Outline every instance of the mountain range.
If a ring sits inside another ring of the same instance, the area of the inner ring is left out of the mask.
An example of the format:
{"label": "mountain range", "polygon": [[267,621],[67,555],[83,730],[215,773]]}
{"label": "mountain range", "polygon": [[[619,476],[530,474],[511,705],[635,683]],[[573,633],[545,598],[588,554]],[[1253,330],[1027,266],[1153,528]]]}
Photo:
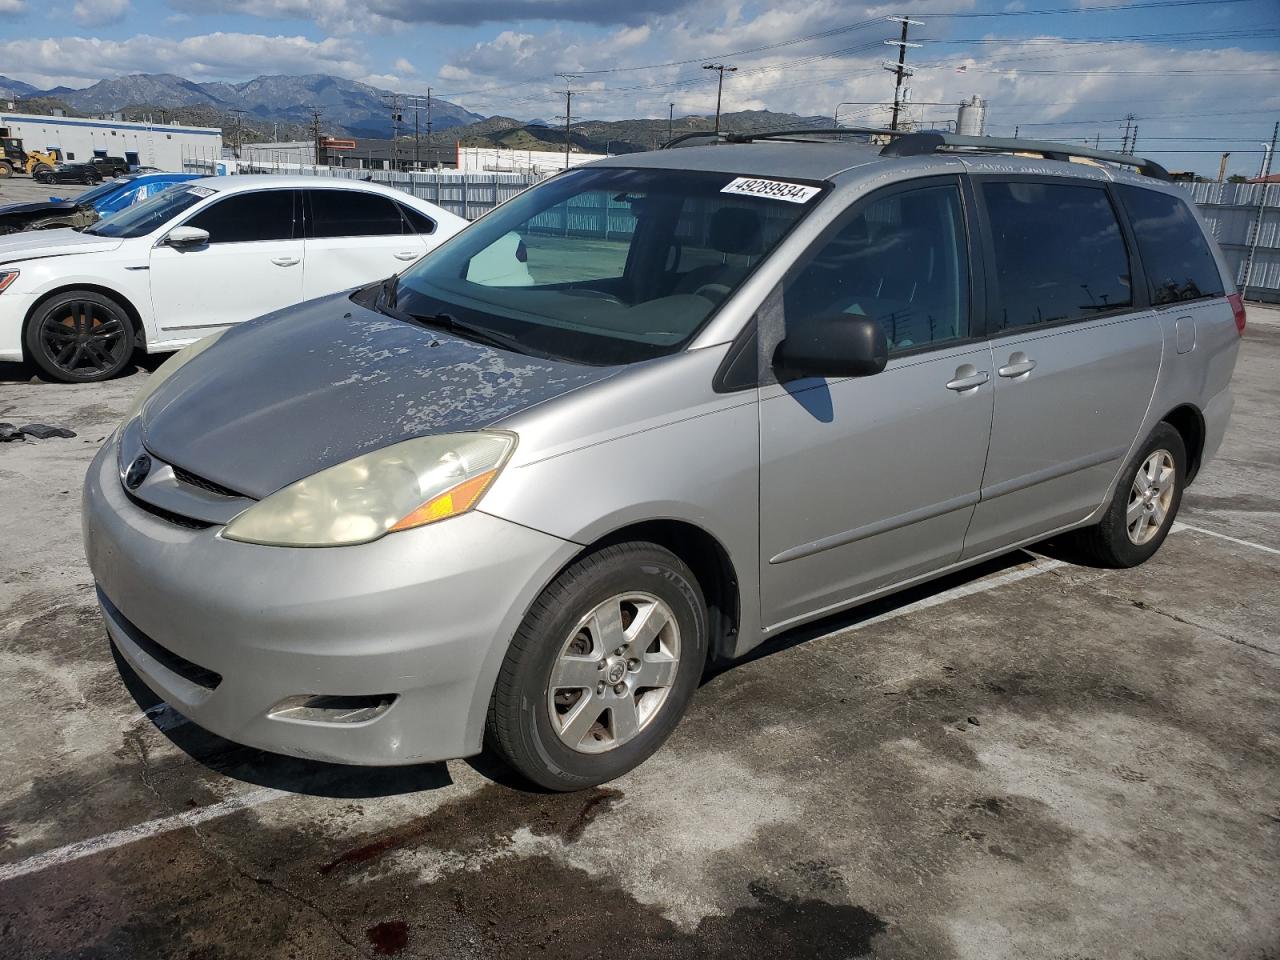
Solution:
{"label": "mountain range", "polygon": [[[245,121],[309,124],[318,110],[326,132],[368,137],[387,137],[393,132],[390,104],[392,93],[360,82],[327,75],[263,76],[240,83],[215,82],[199,83],[171,74],[137,74],[102,80],[81,90],[62,86],[44,90],[0,75],[0,96],[20,100],[57,101],[79,114],[98,114],[150,107],[154,109],[203,108],[227,115],[243,111]],[[472,123],[484,118],[448,101],[432,98],[432,125],[440,130]],[[409,129],[412,125],[412,114],[405,114]]]}
{"label": "mountain range", "polygon": [[[227,143],[309,139],[314,113],[319,112],[322,133],[369,138],[387,138],[393,131],[390,106],[391,92],[355,81],[326,75],[264,76],[240,83],[192,81],[172,74],[138,74],[103,80],[83,89],[60,87],[44,90],[0,75],[0,99],[14,99],[19,109],[42,114],[59,108],[71,115],[96,115],[119,112],[127,119],[151,119],[222,128]],[[419,116],[423,144],[436,148],[450,148],[454,145],[559,151],[564,145],[564,129],[540,118],[525,122],[501,115],[486,118],[448,101],[432,98],[433,136],[425,137],[425,115]],[[685,117],[575,122],[570,137],[575,151],[620,153],[655,148],[673,134],[712,130],[712,117],[692,115]],[[828,126],[829,119],[766,111],[743,111],[722,114],[721,130],[743,132]],[[401,135],[413,136],[413,114],[405,111],[400,128]]]}

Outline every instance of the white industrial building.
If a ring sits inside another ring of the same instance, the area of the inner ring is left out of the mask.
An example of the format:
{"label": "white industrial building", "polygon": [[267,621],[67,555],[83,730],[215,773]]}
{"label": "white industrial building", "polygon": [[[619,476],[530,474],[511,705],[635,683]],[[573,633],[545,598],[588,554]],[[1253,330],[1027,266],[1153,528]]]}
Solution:
{"label": "white industrial building", "polygon": [[123,157],[131,167],[148,166],[167,171],[182,171],[184,159],[195,156],[221,156],[222,134],[221,129],[117,120],[34,115],[0,112],[0,135],[20,138],[26,150],[60,150],[67,161],[85,161],[97,156]]}

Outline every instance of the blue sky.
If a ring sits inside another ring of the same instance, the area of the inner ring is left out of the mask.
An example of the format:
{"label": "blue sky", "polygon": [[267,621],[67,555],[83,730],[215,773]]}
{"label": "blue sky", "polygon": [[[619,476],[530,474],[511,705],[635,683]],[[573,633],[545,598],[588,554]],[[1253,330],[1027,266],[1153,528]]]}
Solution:
{"label": "blue sky", "polygon": [[975,93],[989,100],[988,132],[1060,139],[1100,138],[1101,146],[1118,147],[1128,112],[1138,116],[1139,148],[1175,168],[1216,172],[1219,152],[1231,149],[1230,171],[1256,173],[1272,125],[1280,116],[1280,2],[1271,0],[920,0],[875,5],[832,0],[395,0],[0,0],[0,73],[38,85],[86,86],[100,78],[138,72],[172,72],[198,80],[245,80],[262,74],[331,73],[406,92],[432,91],[480,113],[551,118],[563,112],[561,73],[575,74],[575,115],[598,119],[666,115],[669,102],[680,115],[714,110],[715,82],[701,64],[711,59],[738,65],[725,86],[725,110],[769,108],[830,116],[839,102],[842,122],[886,123],[893,79],[880,64],[895,51],[881,43],[898,29],[883,17],[902,12],[924,23],[911,31],[923,46],[910,49],[912,118],[925,123],[954,118],[956,102]]}

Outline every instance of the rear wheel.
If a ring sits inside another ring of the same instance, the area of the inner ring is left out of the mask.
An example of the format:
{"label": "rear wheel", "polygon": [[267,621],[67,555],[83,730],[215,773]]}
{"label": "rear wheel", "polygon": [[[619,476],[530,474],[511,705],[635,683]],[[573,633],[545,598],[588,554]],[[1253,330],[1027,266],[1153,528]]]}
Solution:
{"label": "rear wheel", "polygon": [[72,383],[102,381],[118,375],[129,362],[135,343],[135,329],[127,311],[116,301],[92,291],[74,290],[55,296],[37,308],[26,328],[25,340],[30,357],[43,373],[56,380]]}
{"label": "rear wheel", "polygon": [[1121,568],[1135,566],[1146,561],[1157,551],[1168,534],[1179,508],[1185,480],[1187,456],[1182,436],[1168,423],[1161,422],[1155,428],[1133,458],[1121,477],[1111,502],[1099,524],[1076,533],[1076,547],[1090,560],[1104,566]]}
{"label": "rear wheel", "polygon": [[656,751],[678,724],[700,680],[707,652],[707,615],[701,591],[690,569],[676,555],[652,543],[632,542],[606,547],[573,563],[543,592],[514,636],[491,699],[487,728],[488,743],[506,762],[530,781],[552,790],[575,790],[612,780],[634,768]]}
{"label": "rear wheel", "polygon": [[0,179],[5,179],[14,176],[14,168],[9,162],[5,161],[6,162],[0,162]]}
{"label": "rear wheel", "polygon": [[52,173],[53,168],[47,164],[40,163],[36,165],[32,173],[33,177],[37,179],[48,176]]}

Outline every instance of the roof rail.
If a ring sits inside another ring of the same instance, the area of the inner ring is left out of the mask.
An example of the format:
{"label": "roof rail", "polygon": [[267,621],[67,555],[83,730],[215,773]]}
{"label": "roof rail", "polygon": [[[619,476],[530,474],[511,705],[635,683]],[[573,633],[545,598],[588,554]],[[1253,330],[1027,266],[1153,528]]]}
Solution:
{"label": "roof rail", "polygon": [[881,151],[881,156],[896,157],[927,155],[939,152],[944,148],[964,148],[979,152],[1004,153],[1036,153],[1049,160],[1068,161],[1074,157],[1108,162],[1136,168],[1139,173],[1163,180],[1171,179],[1164,167],[1149,159],[1132,155],[1104,151],[1057,142],[960,135],[942,131],[922,131],[902,136],[886,145]]}
{"label": "roof rail", "polygon": [[729,132],[697,131],[680,135],[663,144],[659,149],[666,149],[682,146],[685,142],[695,139],[713,139],[717,142],[730,143],[748,143],[759,140],[801,140],[809,143],[808,138],[851,134],[858,135],[874,135],[890,137],[902,137],[906,135],[901,131],[894,131],[880,128],[862,127],[837,127],[835,128],[808,128],[785,130],[750,132]]}

